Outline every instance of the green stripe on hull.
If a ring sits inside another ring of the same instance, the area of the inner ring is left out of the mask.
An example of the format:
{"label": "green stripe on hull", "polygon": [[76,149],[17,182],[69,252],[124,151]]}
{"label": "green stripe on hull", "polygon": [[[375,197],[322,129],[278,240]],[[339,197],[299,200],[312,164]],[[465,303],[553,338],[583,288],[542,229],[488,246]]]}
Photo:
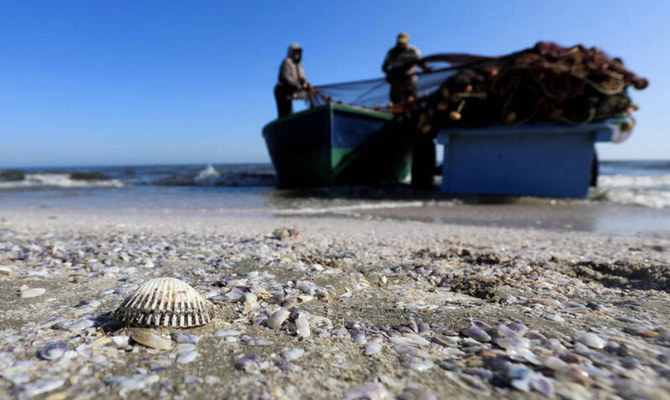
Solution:
{"label": "green stripe on hull", "polygon": [[332,182],[338,184],[352,182],[361,184],[396,183],[406,182],[411,172],[411,158],[408,153],[406,157],[399,156],[395,156],[388,162],[380,163],[379,158],[372,155],[361,152],[356,148],[333,148],[331,152]]}

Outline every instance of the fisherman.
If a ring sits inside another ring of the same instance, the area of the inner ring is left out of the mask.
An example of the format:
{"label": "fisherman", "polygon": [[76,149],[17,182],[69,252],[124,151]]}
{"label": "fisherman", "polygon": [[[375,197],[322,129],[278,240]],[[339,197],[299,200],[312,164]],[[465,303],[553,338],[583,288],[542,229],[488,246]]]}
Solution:
{"label": "fisherman", "polygon": [[[390,95],[391,106],[395,114],[399,111],[408,111],[408,106],[417,98],[418,86],[418,78],[416,74],[417,64],[425,73],[432,69],[421,60],[421,51],[416,47],[409,44],[409,35],[402,31],[397,37],[396,45],[388,51],[381,68],[386,75],[386,80],[391,84]],[[434,141],[432,136],[421,133],[416,129],[412,135],[413,147],[411,181],[413,187],[419,189],[430,189],[433,185],[433,175],[435,170],[436,152]]]}
{"label": "fisherman", "polygon": [[426,72],[432,69],[421,61],[421,53],[419,49],[409,43],[409,36],[406,32],[402,32],[397,35],[396,45],[388,51],[382,65],[382,70],[386,75],[386,80],[391,84],[390,95],[390,100],[393,106],[401,106],[417,98],[417,87],[418,79],[416,73],[416,66],[418,65]]}
{"label": "fisherman", "polygon": [[299,92],[311,89],[306,79],[303,67],[301,63],[302,53],[302,47],[297,43],[292,43],[288,49],[288,54],[281,64],[279,73],[278,82],[274,88],[274,92],[277,105],[278,115],[279,118],[292,114],[292,100],[298,97]]}

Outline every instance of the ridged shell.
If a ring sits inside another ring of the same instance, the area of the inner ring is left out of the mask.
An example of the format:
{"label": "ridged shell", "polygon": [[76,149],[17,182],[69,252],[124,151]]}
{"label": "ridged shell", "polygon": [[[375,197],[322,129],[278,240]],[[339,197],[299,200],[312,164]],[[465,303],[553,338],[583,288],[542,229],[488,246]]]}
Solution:
{"label": "ridged shell", "polygon": [[112,318],[127,325],[149,327],[191,327],[203,325],[209,322],[212,317],[207,301],[192,287],[179,279],[164,277],[148,280],[142,284],[128,297],[120,305],[112,314]]}

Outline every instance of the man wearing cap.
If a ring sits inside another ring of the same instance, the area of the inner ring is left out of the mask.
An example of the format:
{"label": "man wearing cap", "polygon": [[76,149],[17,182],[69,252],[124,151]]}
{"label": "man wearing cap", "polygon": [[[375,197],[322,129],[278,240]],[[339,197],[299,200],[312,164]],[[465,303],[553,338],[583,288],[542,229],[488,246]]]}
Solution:
{"label": "man wearing cap", "polygon": [[[397,37],[396,46],[388,51],[382,66],[382,70],[391,86],[390,93],[390,100],[397,110],[407,111],[406,103],[416,99],[418,78],[416,74],[416,66],[418,65],[425,71],[432,70],[421,59],[421,53],[419,49],[409,44],[409,35],[402,31]],[[413,147],[411,179],[412,187],[426,189],[433,187],[433,173],[435,166],[435,146],[432,136],[421,134],[417,131],[413,135]]]}
{"label": "man wearing cap", "polygon": [[303,67],[301,63],[302,53],[302,48],[298,43],[294,43],[289,46],[287,57],[283,61],[280,67],[278,82],[274,88],[274,92],[277,105],[278,115],[279,118],[292,114],[292,100],[297,97],[297,93],[310,87],[306,79]]}
{"label": "man wearing cap", "polygon": [[386,76],[387,81],[391,84],[390,97],[391,102],[395,105],[400,105],[417,97],[417,85],[418,79],[416,75],[416,65],[419,65],[425,72],[431,69],[421,62],[421,53],[419,49],[409,43],[409,35],[402,31],[397,37],[396,45],[388,51],[382,65],[382,69]]}

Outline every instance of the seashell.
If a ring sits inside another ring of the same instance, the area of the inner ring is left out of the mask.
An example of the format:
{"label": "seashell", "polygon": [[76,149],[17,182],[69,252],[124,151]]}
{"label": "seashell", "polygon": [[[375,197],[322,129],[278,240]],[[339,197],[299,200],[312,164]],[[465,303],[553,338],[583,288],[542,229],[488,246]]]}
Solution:
{"label": "seashell", "polygon": [[306,317],[311,325],[317,328],[319,328],[327,330],[331,330],[333,329],[333,325],[331,320],[325,317],[314,315],[308,314]]}
{"label": "seashell", "polygon": [[528,329],[523,322],[519,321],[515,321],[508,324],[507,325],[508,328],[515,332],[520,337],[525,335],[528,331]]}
{"label": "seashell", "polygon": [[125,299],[117,309],[113,312],[112,317],[118,321],[133,326],[148,326],[192,327],[207,324],[212,318],[208,303],[196,290],[186,283],[174,278],[162,277],[149,280],[140,285],[130,296]]}
{"label": "seashell", "polygon": [[426,333],[426,332],[430,331],[430,325],[427,323],[421,320],[417,320],[419,321],[416,321],[417,328],[416,332],[420,334]]}
{"label": "seashell", "polygon": [[557,314],[547,313],[543,313],[542,316],[544,318],[551,321],[558,322],[564,322],[565,320],[564,318]]}
{"label": "seashell", "polygon": [[178,343],[183,343],[196,344],[200,341],[200,337],[195,335],[183,333],[184,332],[173,332],[172,331],[171,336],[174,341]]}
{"label": "seashell", "polygon": [[430,342],[424,338],[416,334],[410,333],[406,333],[401,336],[392,336],[390,339],[391,343],[400,345],[419,346],[426,346],[430,345]]}
{"label": "seashell", "polygon": [[152,332],[148,330],[142,329],[135,329],[130,332],[130,338],[134,341],[148,347],[156,349],[169,349],[171,346],[171,342]]}
{"label": "seashell", "polygon": [[345,400],[368,399],[384,399],[390,396],[389,391],[385,387],[385,386],[379,383],[369,383],[351,388],[343,392],[342,396]]}
{"label": "seashell", "polygon": [[92,312],[98,307],[100,306],[101,302],[98,300],[86,300],[84,301],[83,301],[78,305],[73,308],[75,315],[79,315],[77,316],[88,314]]}
{"label": "seashell", "polygon": [[586,305],[586,307],[594,311],[606,311],[607,309],[602,304],[592,301],[588,301]]}
{"label": "seashell", "polygon": [[65,379],[43,379],[45,380],[40,380],[25,385],[19,388],[19,398],[33,398],[39,395],[59,388],[65,384]]}
{"label": "seashell", "polygon": [[275,329],[280,329],[284,323],[288,318],[291,312],[285,308],[281,307],[274,312],[273,312],[271,316],[266,320],[266,324],[268,328]]}
{"label": "seashell", "polygon": [[254,366],[257,366],[260,361],[260,356],[256,354],[250,354],[248,355],[242,355],[235,361],[234,366],[237,369],[243,371],[247,371],[251,370]]}
{"label": "seashell", "polygon": [[283,371],[289,372],[293,372],[301,370],[301,366],[296,365],[289,361],[284,362],[278,363],[277,367]]}
{"label": "seashell", "polygon": [[175,362],[181,364],[185,364],[194,361],[198,354],[199,353],[195,350],[187,350],[189,351],[180,352],[177,356]]}
{"label": "seashell", "polygon": [[91,349],[98,347],[103,346],[107,344],[112,342],[112,339],[109,337],[104,336],[97,339],[90,345],[90,348],[93,348]]}
{"label": "seashell", "polygon": [[434,394],[427,390],[417,387],[413,387],[407,386],[409,387],[404,388],[402,392],[398,395],[397,400],[437,400],[437,398]]}
{"label": "seashell", "polygon": [[465,336],[469,337],[479,342],[487,342],[491,341],[491,338],[487,332],[479,327],[474,326],[470,326],[462,330],[461,333]]}
{"label": "seashell", "polygon": [[42,288],[29,288],[25,286],[20,289],[20,297],[23,298],[31,298],[38,297],[42,295],[46,292],[46,289]]}
{"label": "seashell", "polygon": [[273,344],[273,342],[269,340],[261,338],[254,338],[247,336],[242,336],[240,339],[243,343],[249,346],[268,346]]}
{"label": "seashell", "polygon": [[243,314],[247,314],[254,310],[259,308],[260,306],[257,301],[257,297],[255,294],[251,293],[246,293],[244,297],[244,305]]}
{"label": "seashell", "polygon": [[551,356],[542,357],[541,359],[542,365],[552,370],[557,371],[565,371],[570,368],[569,364],[557,357],[549,355]]}
{"label": "seashell", "polygon": [[313,300],[314,298],[314,296],[310,295],[298,295],[297,298],[298,302],[301,303],[305,303]]}
{"label": "seashell", "polygon": [[364,353],[364,355],[368,356],[379,353],[382,350],[383,346],[382,340],[380,338],[376,338],[372,340],[365,346]]}
{"label": "seashell", "polygon": [[195,344],[189,343],[181,343],[174,347],[174,353],[177,354],[195,350],[196,348]]}
{"label": "seashell", "polygon": [[310,328],[309,322],[305,316],[301,314],[295,321],[296,333],[297,336],[301,338],[305,338],[309,337],[311,333]]}
{"label": "seashell", "polygon": [[138,374],[138,375],[113,377],[104,381],[108,385],[120,389],[119,394],[125,398],[127,392],[135,390],[141,390],[159,381],[160,377],[157,375],[151,375]]}
{"label": "seashell", "polygon": [[91,319],[83,319],[76,321],[69,325],[67,329],[72,332],[80,332],[92,327],[95,325],[95,321]]}
{"label": "seashell", "polygon": [[187,384],[193,384],[200,385],[204,383],[205,381],[206,380],[199,377],[191,375],[188,375],[184,377],[184,383]]}
{"label": "seashell", "polygon": [[504,338],[498,339],[494,342],[499,346],[507,350],[513,350],[522,348],[526,348],[526,349],[530,347],[530,340],[526,338],[513,337],[515,338]]}
{"label": "seashell", "polygon": [[562,382],[571,381],[576,382],[582,385],[587,385],[589,381],[589,374],[584,370],[580,367],[576,365],[571,365],[567,371],[562,371],[555,373],[555,378]]}
{"label": "seashell", "polygon": [[621,364],[624,368],[629,369],[643,369],[643,367],[641,363],[635,358],[631,356],[628,356],[621,360]]}
{"label": "seashell", "polygon": [[498,326],[496,331],[498,335],[502,338],[509,338],[518,336],[517,332],[506,325],[500,324]]}
{"label": "seashell", "polygon": [[530,390],[531,380],[533,377],[533,372],[528,368],[522,365],[516,364],[510,364],[505,372],[505,376],[509,381],[510,385],[519,390],[526,392]]}
{"label": "seashell", "polygon": [[305,355],[305,351],[303,349],[297,348],[293,348],[295,349],[287,349],[283,350],[280,354],[283,359],[287,361],[293,361]]}
{"label": "seashell", "polygon": [[487,332],[493,332],[495,331],[491,326],[484,322],[479,320],[472,320],[471,323],[472,326],[486,331]]}
{"label": "seashell", "polygon": [[353,331],[351,334],[352,339],[354,343],[360,346],[364,346],[367,342],[367,338],[364,332],[360,331]]}
{"label": "seashell", "polygon": [[578,303],[572,302],[568,302],[562,310],[563,312],[570,313],[580,313],[589,310],[586,306]]}
{"label": "seashell", "polygon": [[525,337],[531,340],[536,340],[544,342],[548,339],[542,334],[536,331],[528,331],[525,335]]}
{"label": "seashell", "polygon": [[513,350],[511,349],[507,349],[507,354],[513,359],[520,361],[524,361],[533,364],[538,365],[542,365],[542,363],[537,357],[530,349],[521,347],[523,348],[517,348]]}
{"label": "seashell", "polygon": [[577,341],[591,348],[600,349],[604,348],[607,343],[608,342],[596,334],[591,332],[583,332],[577,339]]}
{"label": "seashell", "polygon": [[478,394],[483,397],[487,397],[491,395],[491,390],[489,386],[480,378],[474,375],[460,374],[456,373],[452,371],[445,371],[445,375],[447,379],[464,389]]}
{"label": "seashell", "polygon": [[453,360],[445,359],[443,360],[437,361],[436,364],[441,368],[448,371],[452,371],[458,369],[458,367]]}
{"label": "seashell", "polygon": [[115,345],[119,348],[125,348],[129,346],[129,342],[130,338],[129,336],[114,336],[110,338],[114,344]]}
{"label": "seashell", "polygon": [[59,341],[49,344],[42,348],[38,352],[38,357],[44,360],[57,360],[61,358],[65,353],[67,349],[67,344]]}
{"label": "seashell", "polygon": [[218,329],[214,334],[214,336],[220,337],[237,336],[241,334],[241,332],[236,330],[226,329]]}
{"label": "seashell", "polygon": [[550,398],[553,398],[555,394],[555,389],[553,383],[548,379],[537,373],[531,380],[530,384],[531,388],[540,393]]}

